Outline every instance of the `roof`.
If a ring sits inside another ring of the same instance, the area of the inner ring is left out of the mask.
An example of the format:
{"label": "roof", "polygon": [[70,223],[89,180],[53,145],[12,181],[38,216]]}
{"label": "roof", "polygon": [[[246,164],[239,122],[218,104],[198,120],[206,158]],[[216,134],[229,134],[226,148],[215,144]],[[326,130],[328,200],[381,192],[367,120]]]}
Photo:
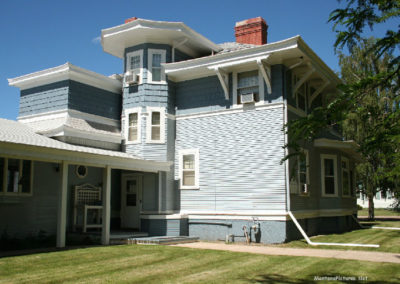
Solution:
{"label": "roof", "polygon": [[121,93],[122,83],[119,79],[106,76],[83,68],[79,67],[67,62],[65,64],[28,74],[14,78],[8,79],[9,85],[12,86],[18,87],[22,90],[51,83],[69,79],[100,88],[116,93]]}
{"label": "roof", "polygon": [[163,44],[168,44],[179,49],[188,54],[195,57],[221,51],[221,47],[211,41],[202,35],[191,29],[182,22],[175,22],[157,21],[142,19],[139,18],[124,24],[101,30],[101,43],[104,51],[120,58],[124,58],[125,48],[148,42]]}
{"label": "roof", "polygon": [[246,44],[234,42],[228,42],[224,43],[218,44],[222,49],[218,54],[222,54],[236,51],[241,50],[242,50],[259,46],[259,45],[250,44]]}
{"label": "roof", "polygon": [[[33,129],[21,123],[0,118],[0,153],[5,154],[20,153],[27,156],[39,158],[44,157],[45,160],[66,160],[72,162],[77,162],[86,160],[94,164],[101,164],[101,163],[113,165],[117,168],[134,169],[138,168],[154,171],[169,169],[170,163],[145,160],[127,153],[82,146],[73,145],[52,139],[36,133]],[[132,168],[128,167],[131,163]]]}

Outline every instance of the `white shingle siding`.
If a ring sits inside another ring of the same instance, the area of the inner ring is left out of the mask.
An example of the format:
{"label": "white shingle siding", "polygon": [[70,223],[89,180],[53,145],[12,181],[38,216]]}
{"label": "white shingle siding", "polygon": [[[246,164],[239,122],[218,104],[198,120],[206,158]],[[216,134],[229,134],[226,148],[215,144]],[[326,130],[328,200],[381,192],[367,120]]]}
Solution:
{"label": "white shingle siding", "polygon": [[[283,119],[283,109],[279,107],[274,109],[253,110],[237,113],[214,116],[177,120],[176,125],[177,136],[175,153],[183,149],[199,149],[200,155],[200,190],[181,190],[181,210],[194,211],[236,211],[247,212],[263,210],[284,210],[286,193],[285,186],[284,164],[279,164],[284,155],[283,144],[284,146]],[[175,179],[179,180],[179,163],[177,153],[175,159]]]}

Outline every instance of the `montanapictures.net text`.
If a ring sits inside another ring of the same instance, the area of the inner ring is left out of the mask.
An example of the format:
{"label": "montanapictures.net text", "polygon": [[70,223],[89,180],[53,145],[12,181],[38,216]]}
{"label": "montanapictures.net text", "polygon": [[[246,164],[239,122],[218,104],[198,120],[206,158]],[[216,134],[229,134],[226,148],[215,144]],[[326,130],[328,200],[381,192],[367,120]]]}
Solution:
{"label": "montanapictures.net text", "polygon": [[314,276],[314,281],[356,281],[358,280],[357,277],[351,276]]}

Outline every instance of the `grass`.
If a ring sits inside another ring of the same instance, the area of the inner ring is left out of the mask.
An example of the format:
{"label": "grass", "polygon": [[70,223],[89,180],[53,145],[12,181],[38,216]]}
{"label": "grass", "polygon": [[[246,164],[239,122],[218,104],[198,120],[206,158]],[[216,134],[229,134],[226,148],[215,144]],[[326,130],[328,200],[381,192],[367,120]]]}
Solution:
{"label": "grass", "polygon": [[[285,244],[277,245],[278,246],[288,247],[307,248],[353,250],[361,250],[376,251],[396,253],[400,253],[400,231],[396,230],[370,229],[361,229],[339,234],[334,234],[315,236],[310,238],[313,242],[344,243],[375,244],[379,244],[380,248],[353,247],[331,246],[311,246],[304,240],[293,241]],[[395,227],[400,228],[400,221],[377,221],[375,222],[361,222],[363,225],[368,226]]]}
{"label": "grass", "polygon": [[[269,256],[234,252],[203,250],[164,246],[126,246],[96,247],[13,257],[0,258],[0,283],[147,283],[282,283],[303,284],[314,282],[314,277],[318,276],[367,277],[368,283],[400,283],[399,264],[397,264],[305,257]],[[366,283],[366,281],[355,280],[350,283]],[[345,283],[339,280],[334,283]]]}
{"label": "grass", "polygon": [[[395,210],[391,209],[377,208],[375,208],[375,216],[400,216],[400,211]],[[363,209],[358,211],[358,216],[368,216],[368,209],[366,208]]]}

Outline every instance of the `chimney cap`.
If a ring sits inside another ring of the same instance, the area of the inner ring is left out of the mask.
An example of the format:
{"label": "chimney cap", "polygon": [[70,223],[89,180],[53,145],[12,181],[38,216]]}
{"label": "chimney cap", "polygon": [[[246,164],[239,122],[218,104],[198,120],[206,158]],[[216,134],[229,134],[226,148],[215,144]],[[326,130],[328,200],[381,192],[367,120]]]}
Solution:
{"label": "chimney cap", "polygon": [[236,22],[235,27],[236,27],[249,24],[256,23],[260,23],[260,22],[266,25],[267,25],[266,21],[261,17],[254,17],[256,18],[247,19],[242,21]]}

